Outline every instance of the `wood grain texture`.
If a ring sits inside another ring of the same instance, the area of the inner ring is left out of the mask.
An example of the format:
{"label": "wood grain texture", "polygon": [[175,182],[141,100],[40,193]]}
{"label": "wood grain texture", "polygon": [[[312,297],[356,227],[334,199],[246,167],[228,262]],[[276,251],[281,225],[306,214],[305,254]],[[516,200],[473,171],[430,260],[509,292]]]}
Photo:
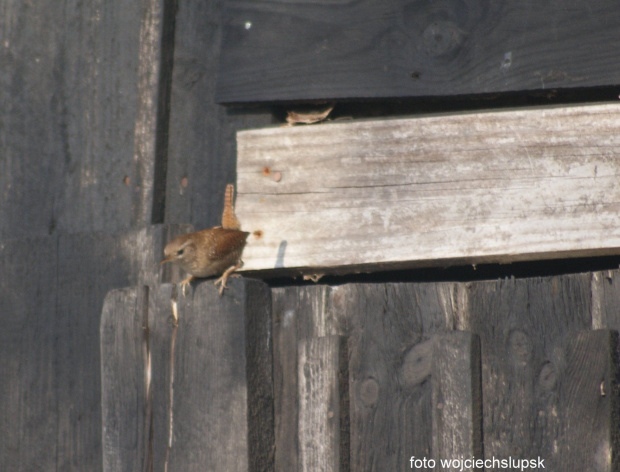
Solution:
{"label": "wood grain texture", "polygon": [[619,393],[617,389],[618,355],[618,332],[609,330],[596,330],[573,333],[566,339],[570,347],[566,350],[565,369],[557,379],[559,384],[558,410],[563,418],[562,426],[559,431],[558,449],[564,454],[555,457],[556,461],[548,461],[547,467],[551,470],[573,470],[616,471],[620,465],[618,454],[619,441],[617,432],[619,405]]}
{"label": "wood grain texture", "polygon": [[347,328],[349,357],[350,429],[350,471],[408,470],[410,456],[432,458],[432,389],[431,384],[433,349],[433,335],[447,329],[443,312],[444,302],[441,294],[445,292],[441,284],[358,284],[342,286],[332,290],[331,309],[343,319]]}
{"label": "wood grain texture", "polygon": [[0,380],[0,471],[56,471],[58,448],[57,442],[58,414],[58,384],[55,357],[58,342],[55,337],[54,327],[57,322],[56,309],[58,295],[55,290],[56,282],[58,237],[46,237],[0,242]]}
{"label": "wood grain texture", "polygon": [[619,55],[614,45],[616,29],[620,23],[620,12],[613,0],[579,0],[564,8],[553,2],[542,5],[534,0],[516,2],[476,1],[413,2],[404,0],[377,2],[372,0],[344,1],[321,0],[309,2],[279,0],[257,3],[250,0],[235,0],[226,3],[220,72],[217,93],[217,101],[230,103],[263,101],[441,96],[495,92],[582,87],[617,84],[616,67]]}
{"label": "wood grain texture", "polygon": [[149,337],[148,287],[118,289],[109,292],[104,302],[101,318],[101,369],[102,389],[101,398],[103,431],[102,435],[103,465],[103,472],[127,471],[140,472],[148,470],[147,464],[152,460],[152,448],[151,427],[152,417],[151,371]]}
{"label": "wood grain texture", "polygon": [[171,91],[165,198],[165,223],[192,223],[197,230],[212,227],[221,223],[224,190],[227,183],[234,183],[236,179],[236,157],[235,134],[237,130],[265,126],[274,122],[269,110],[259,109],[229,110],[215,104],[215,84],[221,44],[221,17],[224,0],[185,0],[180,2],[176,18],[173,71]]}
{"label": "wood grain texture", "polygon": [[557,277],[501,280],[468,284],[467,304],[463,311],[468,311],[470,330],[480,337],[482,361],[483,421],[484,457],[506,458],[510,456],[525,458],[543,457],[550,470],[582,470],[572,466],[572,453],[565,436],[570,428],[580,429],[573,434],[586,434],[589,427],[589,421],[569,420],[564,409],[566,404],[565,395],[572,397],[571,391],[589,374],[569,362],[577,348],[571,333],[589,328],[591,321],[590,277],[586,274]]}
{"label": "wood grain texture", "polygon": [[[332,316],[329,299],[331,291],[329,287],[319,285],[315,286],[280,288],[273,289],[273,303],[272,307],[273,331],[275,437],[275,471],[300,470],[302,459],[300,448],[300,431],[299,414],[300,402],[299,365],[298,358],[302,343],[306,344],[319,337],[334,336],[343,332],[338,321]],[[347,437],[345,432],[340,439]],[[344,460],[343,453],[340,457]],[[342,413],[348,415],[348,411]]]}
{"label": "wood grain texture", "polygon": [[[273,432],[269,440],[269,423],[259,416],[250,416],[248,403],[252,396],[248,389],[248,369],[250,365],[247,346],[250,341],[261,343],[268,342],[268,337],[253,339],[254,333],[245,333],[246,319],[252,316],[258,317],[262,323],[269,323],[260,314],[270,313],[269,296],[265,285],[257,281],[234,279],[229,282],[229,288],[221,298],[212,281],[203,281],[196,284],[187,296],[178,299],[179,323],[175,369],[174,402],[174,434],[168,470],[202,471],[207,470],[248,471],[268,470],[271,452],[265,443],[257,443],[264,449],[258,457],[249,457],[249,439],[260,440],[255,433],[249,436],[249,422],[260,421],[254,427],[263,428],[268,444],[272,444]],[[250,292],[260,292],[261,303],[256,303],[252,306],[248,303],[255,295]],[[258,412],[253,410],[255,415],[269,414],[269,409]],[[270,377],[261,380],[268,384],[273,381]],[[265,348],[257,348],[255,352],[262,352]]]}
{"label": "wood grain texture", "polygon": [[[104,425],[104,472],[125,470],[164,470],[170,430],[170,392],[172,392],[172,442],[167,470],[222,470],[252,472],[273,470],[273,402],[271,369],[270,302],[269,290],[259,281],[233,279],[223,298],[209,280],[196,284],[186,298],[179,298],[169,283],[149,292],[148,303],[139,303],[139,289],[133,288],[111,292],[106,299],[102,321],[102,370]],[[178,327],[174,356],[174,375],[171,370],[172,302],[178,307]],[[150,363],[150,382],[152,404],[147,406],[145,391],[145,370],[147,366],[144,349],[147,338]],[[152,423],[145,416],[147,411],[152,412]]]}
{"label": "wood grain texture", "polygon": [[[340,391],[340,373],[347,368],[340,365],[342,358],[346,359],[346,349],[342,338],[338,336],[328,336],[301,341],[298,349],[299,401],[299,443],[300,471],[307,472],[319,471],[336,472],[342,470],[340,452],[341,434],[341,396],[348,393]],[[341,354],[341,349],[345,349],[345,356]]]}
{"label": "wood grain texture", "polygon": [[432,393],[432,457],[438,465],[433,469],[440,471],[455,470],[451,467],[442,467],[441,460],[451,460],[460,458],[483,457],[482,426],[482,399],[480,342],[478,337],[469,332],[456,331],[435,335],[432,357],[431,377]]}
{"label": "wood grain texture", "polygon": [[[4,65],[0,80],[0,140],[4,143],[0,159],[0,186],[2,197],[0,205],[0,239],[49,235],[55,232],[119,231],[127,229],[133,224],[149,224],[152,201],[152,177],[155,158],[154,147],[146,144],[154,141],[157,94],[158,61],[161,36],[157,7],[161,0],[138,3],[63,0],[59,2],[40,2],[33,6],[7,1],[2,2],[0,63]],[[154,81],[147,76],[155,73]]]}
{"label": "wood grain texture", "polygon": [[620,171],[620,104],[604,104],[574,107],[529,109],[323,125],[243,131],[238,133],[238,185],[237,214],[246,231],[262,230],[261,239],[250,237],[244,253],[245,270],[288,269],[310,272],[339,272],[400,267],[535,259],[619,253],[620,235],[617,231],[620,197],[616,179]]}
{"label": "wood grain texture", "polygon": [[119,235],[95,233],[0,241],[0,358],[0,374],[11,381],[0,386],[0,403],[3,413],[0,420],[0,443],[9,445],[0,449],[0,469],[5,470],[19,470],[16,464],[22,464],[25,470],[79,470],[100,471],[102,466],[101,388],[99,340],[101,311],[106,294],[112,289],[139,284],[154,287],[160,284],[160,262],[167,233],[176,234],[179,228],[156,226]]}

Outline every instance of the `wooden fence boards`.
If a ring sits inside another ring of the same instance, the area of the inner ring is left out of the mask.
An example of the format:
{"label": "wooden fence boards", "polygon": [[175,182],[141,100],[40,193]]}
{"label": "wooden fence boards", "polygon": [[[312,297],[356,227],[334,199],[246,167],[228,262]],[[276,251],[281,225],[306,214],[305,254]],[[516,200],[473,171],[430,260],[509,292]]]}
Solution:
{"label": "wooden fence boards", "polygon": [[[170,430],[170,392],[173,392],[172,413],[172,440],[167,470],[206,470],[259,471],[270,469],[273,459],[273,413],[269,407],[273,402],[271,385],[270,304],[269,290],[259,281],[233,279],[225,295],[221,297],[210,281],[196,284],[187,297],[176,297],[169,284],[150,292],[148,306],[148,334],[151,364],[153,429],[150,449],[155,470],[164,470]],[[136,300],[138,289],[125,289],[108,295],[102,319],[102,347],[104,422],[108,447],[104,448],[106,472],[121,470],[143,470],[145,456],[141,450],[132,452],[144,462],[139,462],[122,450],[130,443],[142,448],[142,439],[150,435],[144,428],[150,423],[144,420],[145,404],[143,392],[145,360],[143,355],[145,315]],[[174,347],[174,371],[172,375],[170,358],[173,328],[171,302],[176,299],[179,326]],[[119,407],[126,408],[135,406],[135,413],[126,415],[114,414]],[[246,323],[258,329],[246,331]],[[171,391],[169,382],[172,376],[174,380]]]}
{"label": "wooden fence boards", "polygon": [[[618,454],[619,441],[617,432],[619,416],[618,411],[619,402],[618,393],[609,389],[610,384],[617,388],[618,356],[618,332],[604,329],[593,331],[580,331],[568,337],[567,342],[565,371],[560,373],[559,382],[558,409],[564,420],[558,435],[558,449],[563,452],[549,461],[549,470],[579,470],[583,468],[591,470],[616,471],[620,465]],[[550,376],[545,383],[552,391],[553,384],[548,380],[554,377]]]}
{"label": "wooden fence boards", "polygon": [[[591,322],[590,279],[587,273],[549,278],[511,279],[469,284],[467,308],[472,332],[480,336],[482,359],[484,442],[485,457],[508,458],[545,458],[547,464],[552,464],[551,470],[578,470],[572,468],[569,451],[560,447],[560,437],[566,433],[568,426],[562,403],[563,392],[571,390],[580,375],[589,375],[585,372],[578,374],[568,362],[575,347],[570,332],[589,329]],[[596,445],[579,444],[588,450],[594,450]],[[572,428],[584,428],[585,424],[578,422]]]}
{"label": "wooden fence boards", "polygon": [[[300,442],[300,387],[299,382],[303,373],[299,371],[299,356],[302,350],[301,346],[321,338],[336,336],[343,332],[338,320],[331,316],[329,307],[330,287],[318,285],[297,288],[273,289],[273,346],[275,433],[275,471],[300,470],[306,458],[301,455]],[[345,431],[340,437],[342,441],[348,435]],[[340,454],[340,459],[345,462],[344,454]],[[340,425],[346,430],[345,425]]]}
{"label": "wooden fence boards", "polygon": [[[31,6],[22,3],[4,2],[0,33],[3,43],[0,60],[5,65],[0,76],[0,139],[3,144],[3,169],[0,173],[0,187],[5,198],[0,206],[0,239],[42,236],[56,232],[117,231],[129,228],[132,222],[131,205],[144,196],[138,188],[136,173],[143,157],[153,166],[153,156],[143,156],[134,161],[134,142],[138,97],[136,84],[140,57],[138,53],[141,10],[138,4],[114,1],[103,4],[65,0],[61,2],[40,2]],[[148,186],[148,182],[142,181],[140,186]]]}
{"label": "wooden fence boards", "polygon": [[58,410],[56,392],[58,387],[55,372],[54,354],[56,347],[54,332],[56,303],[58,295],[55,291],[58,237],[39,238],[0,242],[0,380],[0,471],[30,471],[56,470]]}
{"label": "wooden fence boards", "polygon": [[245,270],[287,269],[291,272],[325,273],[461,263],[495,262],[618,253],[620,244],[617,228],[620,196],[616,180],[620,170],[617,152],[620,144],[620,104],[605,104],[578,107],[533,109],[492,112],[243,131],[238,134],[238,188],[237,213],[246,231],[262,230],[262,238],[250,238],[244,254]]}
{"label": "wooden fence boards", "polygon": [[576,1],[569,8],[555,3],[542,4],[531,0],[520,2],[411,2],[405,1],[377,2],[370,0],[351,2],[281,0],[257,3],[250,0],[237,0],[226,3],[217,96],[218,102],[231,103],[283,100],[294,101],[304,100],[415,97],[617,85],[616,66],[619,56],[614,46],[615,30],[620,24],[620,11],[612,0]]}
{"label": "wooden fence boards", "polygon": [[154,286],[159,284],[159,264],[166,239],[188,229],[183,227],[155,226],[118,235],[93,233],[14,240],[0,243],[0,311],[0,333],[3,364],[1,368],[10,379],[22,379],[18,382],[0,386],[0,401],[9,423],[0,428],[0,442],[11,446],[0,450],[0,464],[7,464],[7,470],[20,461],[28,466],[25,470],[37,470],[36,464],[51,465],[43,470],[101,470],[101,385],[99,349],[93,348],[99,345],[99,323],[103,301],[109,290],[138,283]]}
{"label": "wooden fence boards", "polygon": [[441,459],[448,461],[461,458],[483,458],[482,423],[482,391],[480,342],[479,337],[468,332],[455,331],[434,336],[431,370],[432,404],[432,458],[439,466],[434,467],[435,470],[454,470],[454,467],[441,467]]}
{"label": "wooden fence boards", "polygon": [[148,340],[149,332],[148,287],[115,290],[109,293],[104,303],[101,318],[101,377],[103,386],[101,396],[103,432],[103,471],[130,471],[141,472],[149,470],[143,467],[152,454],[151,447],[151,427],[152,415],[149,405],[152,400],[149,395],[151,375]]}
{"label": "wooden fence boards", "polygon": [[342,372],[347,373],[347,366],[340,363],[348,361],[345,339],[338,336],[324,336],[301,341],[298,350],[299,400],[298,411],[299,423],[300,471],[307,472],[317,471],[336,472],[341,470],[341,416],[348,416],[348,412],[341,412],[341,399],[348,397],[348,391],[342,391],[340,377]]}
{"label": "wooden fence boards", "polygon": [[[382,470],[395,467],[410,468],[410,457],[433,459],[483,458],[488,459],[543,459],[547,470],[616,470],[618,391],[606,388],[615,382],[617,367],[617,333],[609,330],[588,331],[596,303],[615,311],[612,300],[619,299],[615,290],[603,292],[590,288],[599,277],[610,288],[620,272],[613,272],[461,283],[353,284],[336,287],[292,287],[274,290],[274,362],[276,429],[276,471],[300,467],[312,460],[312,445],[321,444],[334,454],[333,438],[323,416],[313,423],[319,437],[306,434],[308,400],[321,403],[316,409],[327,412],[335,400],[323,380],[334,377],[336,338],[347,339],[349,388],[338,391],[349,395],[348,417],[339,419],[345,441],[350,437],[348,470]],[[323,354],[313,358],[323,360],[324,371],[318,372],[308,366],[308,346]],[[322,337],[315,333],[327,319],[329,328]],[[311,438],[309,442],[301,444],[302,438]],[[455,328],[471,331],[451,331]]]}

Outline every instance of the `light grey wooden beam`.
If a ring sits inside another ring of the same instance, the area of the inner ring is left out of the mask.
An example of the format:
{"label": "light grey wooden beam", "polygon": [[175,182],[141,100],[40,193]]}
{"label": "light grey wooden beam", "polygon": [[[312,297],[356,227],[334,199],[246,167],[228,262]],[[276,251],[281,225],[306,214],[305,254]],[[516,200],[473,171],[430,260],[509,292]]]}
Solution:
{"label": "light grey wooden beam", "polygon": [[251,236],[244,254],[245,270],[288,269],[310,272],[345,272],[368,269],[493,262],[620,253],[620,189],[616,183],[620,172],[620,103],[570,107],[525,109],[372,121],[361,121],[243,131],[237,134],[238,156],[238,186],[237,213],[246,231],[261,230],[262,237]]}

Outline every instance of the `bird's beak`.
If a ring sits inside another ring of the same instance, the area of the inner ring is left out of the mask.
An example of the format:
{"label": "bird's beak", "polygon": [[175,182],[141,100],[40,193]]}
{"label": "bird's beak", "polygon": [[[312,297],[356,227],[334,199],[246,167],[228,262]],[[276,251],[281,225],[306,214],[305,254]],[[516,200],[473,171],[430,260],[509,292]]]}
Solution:
{"label": "bird's beak", "polygon": [[160,262],[160,265],[163,265],[164,263],[171,262],[173,258],[172,257],[171,255],[170,257],[169,257],[165,259]]}

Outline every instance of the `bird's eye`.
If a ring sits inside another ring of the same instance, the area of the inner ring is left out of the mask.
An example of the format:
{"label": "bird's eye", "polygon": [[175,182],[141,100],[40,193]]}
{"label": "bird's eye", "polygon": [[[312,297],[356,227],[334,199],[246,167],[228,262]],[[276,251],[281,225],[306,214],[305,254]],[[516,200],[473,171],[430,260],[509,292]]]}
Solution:
{"label": "bird's eye", "polygon": [[177,256],[182,256],[184,253],[184,249],[181,249],[177,251]]}

